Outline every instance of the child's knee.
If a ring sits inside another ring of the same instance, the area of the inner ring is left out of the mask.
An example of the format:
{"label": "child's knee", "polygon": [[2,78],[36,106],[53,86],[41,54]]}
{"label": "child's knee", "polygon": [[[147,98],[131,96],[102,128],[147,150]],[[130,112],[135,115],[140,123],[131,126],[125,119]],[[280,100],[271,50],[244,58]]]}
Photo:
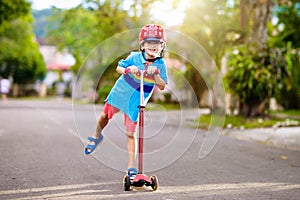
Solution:
{"label": "child's knee", "polygon": [[102,112],[101,117],[103,119],[108,120],[108,114],[104,112]]}
{"label": "child's knee", "polygon": [[134,139],[134,132],[127,132],[126,135],[128,139]]}
{"label": "child's knee", "polygon": [[109,120],[108,115],[109,114],[104,113],[103,112],[98,120],[98,123],[101,128],[103,129],[107,124]]}
{"label": "child's knee", "polygon": [[109,121],[108,114],[107,114],[103,112],[100,117],[98,121],[99,124],[106,123]]}

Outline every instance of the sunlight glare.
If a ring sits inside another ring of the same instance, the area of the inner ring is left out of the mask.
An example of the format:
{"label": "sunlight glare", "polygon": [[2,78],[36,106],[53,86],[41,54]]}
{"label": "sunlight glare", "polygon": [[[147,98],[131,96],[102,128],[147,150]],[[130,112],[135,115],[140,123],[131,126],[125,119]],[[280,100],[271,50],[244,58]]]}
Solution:
{"label": "sunlight glare", "polygon": [[150,13],[152,17],[153,20],[158,20],[159,23],[161,21],[165,23],[166,27],[170,27],[175,26],[182,24],[185,16],[185,9],[190,5],[190,1],[188,0],[179,0],[179,4],[175,10],[172,5],[172,0],[165,0],[163,1],[159,1],[154,3],[151,9]]}

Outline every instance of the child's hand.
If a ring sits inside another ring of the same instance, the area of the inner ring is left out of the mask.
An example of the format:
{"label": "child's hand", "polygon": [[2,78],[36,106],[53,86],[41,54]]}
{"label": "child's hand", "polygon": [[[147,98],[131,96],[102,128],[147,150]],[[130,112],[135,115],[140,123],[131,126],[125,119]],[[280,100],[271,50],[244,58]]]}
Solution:
{"label": "child's hand", "polygon": [[160,73],[159,68],[158,70],[156,66],[149,66],[147,70],[147,73],[151,75],[155,74],[159,74]]}
{"label": "child's hand", "polygon": [[135,66],[130,66],[126,68],[124,72],[126,74],[130,73],[135,74],[139,71],[137,67]]}

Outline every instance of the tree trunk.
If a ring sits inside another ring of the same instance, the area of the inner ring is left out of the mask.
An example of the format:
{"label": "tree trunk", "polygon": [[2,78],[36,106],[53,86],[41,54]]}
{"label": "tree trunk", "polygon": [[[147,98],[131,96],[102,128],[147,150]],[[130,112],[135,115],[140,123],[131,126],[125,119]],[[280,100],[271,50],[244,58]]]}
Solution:
{"label": "tree trunk", "polygon": [[249,103],[241,102],[240,105],[240,109],[239,107],[240,113],[243,117],[254,117],[263,116],[266,106],[268,99],[266,99],[260,102],[247,102]]}
{"label": "tree trunk", "polygon": [[18,97],[19,95],[19,85],[20,84],[16,83],[14,84],[13,85],[13,97]]}
{"label": "tree trunk", "polygon": [[257,49],[261,49],[265,47],[266,47],[268,39],[268,30],[267,25],[269,21],[270,23],[272,16],[272,12],[274,4],[273,0],[247,0],[247,3],[250,8],[250,12],[249,15],[251,24],[250,25],[250,33],[247,41],[257,47]]}
{"label": "tree trunk", "polygon": [[246,26],[246,14],[245,1],[247,0],[240,0],[240,7],[239,5],[240,9],[240,25],[243,30],[245,30]]}
{"label": "tree trunk", "polygon": [[[248,8],[247,14],[241,13],[241,25],[245,25],[244,22],[246,16],[249,22],[250,22],[249,33],[247,40],[250,45],[252,49],[249,50],[253,51],[258,52],[263,49],[267,48],[268,34],[268,22],[270,22],[272,17],[272,12],[274,4],[273,0],[241,0],[241,4],[246,4],[244,5],[240,5],[241,12],[243,8]],[[267,99],[261,102],[260,101],[252,102],[240,102],[239,110],[242,116],[247,117],[252,117],[259,116],[263,115],[267,101]]]}

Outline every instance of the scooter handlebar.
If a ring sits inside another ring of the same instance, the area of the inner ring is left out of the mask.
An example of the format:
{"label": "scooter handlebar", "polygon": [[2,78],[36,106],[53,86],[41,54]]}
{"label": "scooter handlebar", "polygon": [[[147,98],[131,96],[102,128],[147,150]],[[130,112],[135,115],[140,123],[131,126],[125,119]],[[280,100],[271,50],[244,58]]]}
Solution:
{"label": "scooter handlebar", "polygon": [[[139,77],[143,71],[144,73],[144,75],[149,75],[149,73],[145,70],[138,70],[136,73]],[[133,73],[132,72],[132,70],[128,67],[129,68],[125,68],[124,73],[125,74]],[[153,74],[160,74],[160,70],[158,69],[156,69]]]}
{"label": "scooter handlebar", "polygon": [[[143,71],[144,75],[149,75],[149,73],[145,70],[138,70],[138,72],[136,73],[139,77]],[[125,74],[132,73],[131,72],[129,68],[128,68],[125,69]],[[159,68],[158,70],[157,68],[153,74],[159,74],[160,72]],[[126,69],[128,69],[127,72],[128,73],[126,73]]]}

